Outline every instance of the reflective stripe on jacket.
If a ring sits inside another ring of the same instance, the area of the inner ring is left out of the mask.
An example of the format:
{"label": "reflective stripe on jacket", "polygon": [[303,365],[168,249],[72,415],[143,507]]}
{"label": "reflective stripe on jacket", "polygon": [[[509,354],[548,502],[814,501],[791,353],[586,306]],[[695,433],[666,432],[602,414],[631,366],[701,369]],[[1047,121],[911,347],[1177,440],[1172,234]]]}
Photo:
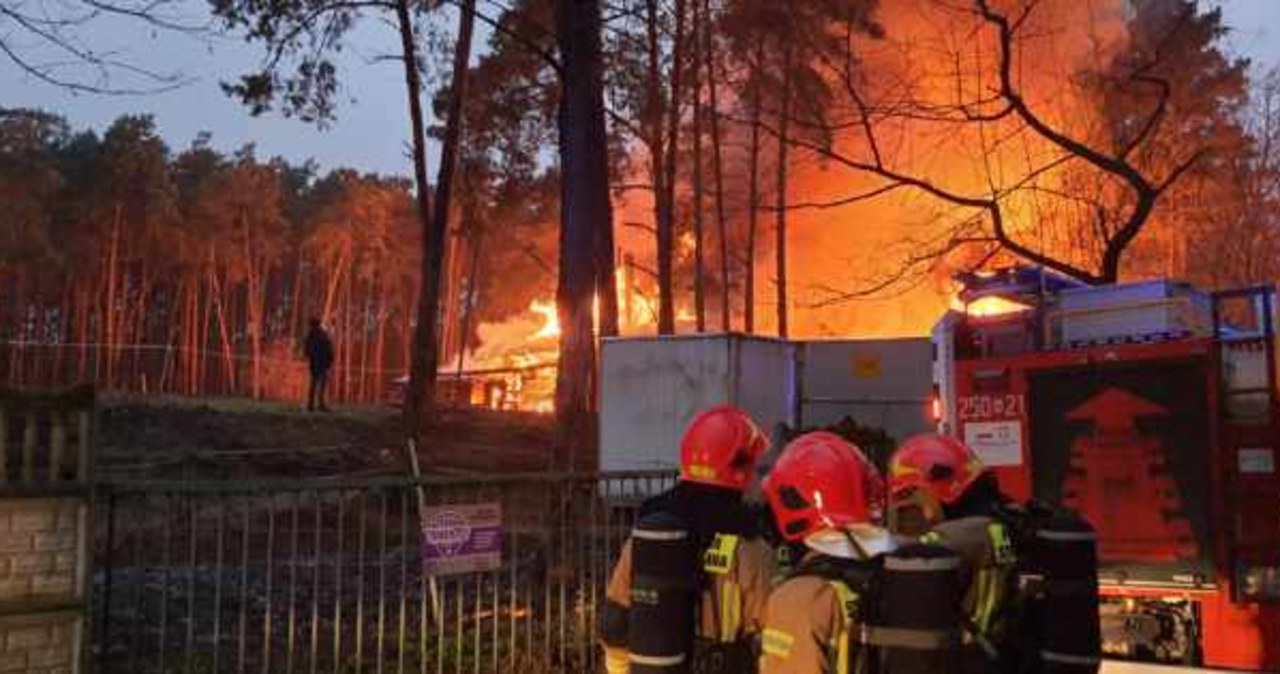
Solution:
{"label": "reflective stripe on jacket", "polygon": [[759,674],[849,674],[850,662],[856,662],[859,646],[856,631],[858,627],[856,620],[858,597],[845,584],[812,575],[800,575],[785,580],[771,593],[766,609]]}

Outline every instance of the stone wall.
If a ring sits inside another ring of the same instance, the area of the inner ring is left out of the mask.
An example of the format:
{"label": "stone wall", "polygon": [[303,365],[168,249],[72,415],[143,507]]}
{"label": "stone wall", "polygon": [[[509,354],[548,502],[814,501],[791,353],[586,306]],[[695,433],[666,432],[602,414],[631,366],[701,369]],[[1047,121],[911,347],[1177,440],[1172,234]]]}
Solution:
{"label": "stone wall", "polygon": [[23,672],[31,674],[69,674],[80,671],[79,662],[82,624],[78,612],[0,618],[0,667],[0,673]]}
{"label": "stone wall", "polygon": [[0,500],[0,608],[4,609],[0,624],[0,671],[50,674],[79,671],[82,619],[79,605],[83,602],[84,556],[81,546],[84,523],[83,500],[78,497],[57,498],[13,498]]}
{"label": "stone wall", "polygon": [[31,601],[40,602],[66,602],[78,599],[78,588],[81,572],[79,565],[79,537],[81,500],[77,498],[20,498],[0,500],[0,605]]}

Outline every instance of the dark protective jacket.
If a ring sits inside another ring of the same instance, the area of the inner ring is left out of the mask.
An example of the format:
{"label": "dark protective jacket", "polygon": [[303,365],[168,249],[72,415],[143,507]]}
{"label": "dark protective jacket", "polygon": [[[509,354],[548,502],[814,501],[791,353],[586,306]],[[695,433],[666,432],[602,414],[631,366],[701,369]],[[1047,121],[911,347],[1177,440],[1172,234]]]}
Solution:
{"label": "dark protective jacket", "polygon": [[323,328],[313,327],[308,332],[304,341],[304,352],[312,372],[317,374],[327,372],[330,368],[334,360],[334,348],[331,338]]}

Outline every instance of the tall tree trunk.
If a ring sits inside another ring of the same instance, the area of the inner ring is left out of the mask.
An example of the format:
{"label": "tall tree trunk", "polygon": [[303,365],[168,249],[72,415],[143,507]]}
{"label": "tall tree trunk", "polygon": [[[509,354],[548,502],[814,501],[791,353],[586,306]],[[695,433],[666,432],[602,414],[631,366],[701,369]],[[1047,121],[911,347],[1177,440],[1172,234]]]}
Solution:
{"label": "tall tree trunk", "polygon": [[610,225],[608,208],[608,159],[603,94],[602,22],[600,0],[557,0],[555,20],[562,68],[558,125],[561,178],[561,221],[559,274],[557,300],[561,329],[556,394],[559,448],[566,453],[562,463],[569,468],[592,468],[596,465],[595,370],[595,345],[592,316],[593,295],[598,285],[596,246],[599,240],[598,229]]}
{"label": "tall tree trunk", "polygon": [[148,386],[153,385],[147,367],[149,361],[143,359],[149,353],[144,346],[152,343],[147,332],[147,317],[150,310],[154,284],[144,262],[139,277],[139,282],[135,309],[131,317],[134,323],[133,334],[128,343],[137,347],[132,350],[130,365],[130,380],[136,386]]}
{"label": "tall tree trunk", "polygon": [[659,334],[675,334],[674,258],[675,246],[677,159],[679,148],[680,107],[682,97],[682,76],[685,46],[685,0],[674,0],[675,27],[672,45],[669,96],[665,110],[667,117],[665,128],[667,136],[664,152],[663,183],[663,211],[659,226],[659,281],[660,301]]}
{"label": "tall tree trunk", "polygon": [[690,71],[690,86],[693,109],[692,120],[693,165],[692,170],[694,242],[694,292],[696,331],[703,334],[706,330],[704,248],[704,196],[702,142],[702,125],[701,76],[700,69],[703,33],[701,3],[694,0],[692,29],[693,41]]}
{"label": "tall tree trunk", "polygon": [[457,280],[458,255],[457,251],[460,237],[455,227],[446,232],[446,250],[442,275],[441,300],[439,315],[438,360],[447,360],[453,352],[454,331],[456,330],[456,307],[455,300]]}
{"label": "tall tree trunk", "polygon": [[218,325],[224,364],[226,392],[234,392],[236,385],[236,372],[234,355],[229,332],[227,303],[223,296],[222,285],[219,281],[216,263],[210,265],[210,292]]}
{"label": "tall tree trunk", "polygon": [[184,321],[186,308],[182,291],[184,283],[180,282],[167,288],[167,292],[159,293],[165,300],[167,318],[163,325],[165,331],[164,342],[166,347],[160,366],[160,371],[154,385],[154,390],[160,394],[177,389],[170,382],[176,382],[179,376],[178,371],[181,364],[181,352],[182,326]]}
{"label": "tall tree trunk", "polygon": [[668,205],[665,119],[662,85],[659,0],[646,0],[646,25],[648,57],[646,84],[646,142],[650,155],[650,171],[654,194],[655,252],[659,292],[658,331],[661,335],[674,333],[674,318],[672,278],[672,263],[674,239],[673,211]]}
{"label": "tall tree trunk", "polygon": [[405,432],[416,438],[421,426],[421,415],[434,404],[434,392],[439,357],[437,340],[441,277],[453,178],[461,129],[475,12],[475,0],[463,0],[458,36],[454,56],[445,132],[437,181],[437,201],[433,218],[427,197],[425,157],[425,141],[419,96],[420,90],[419,74],[416,68],[416,49],[407,0],[398,0],[397,7],[411,108],[411,124],[413,128],[415,175],[418,181],[420,218],[423,225],[424,245],[422,291],[418,308],[410,384],[404,411]]}
{"label": "tall tree trunk", "polygon": [[715,60],[714,27],[709,0],[702,0],[703,24],[704,33],[702,53],[705,59],[705,69],[709,100],[710,128],[715,189],[715,204],[721,288],[720,298],[721,330],[726,333],[730,331],[732,321],[728,243],[728,228],[724,196],[722,153],[722,140],[720,129]]}
{"label": "tall tree trunk", "polygon": [[392,290],[387,282],[388,275],[383,275],[380,279],[380,283],[376,298],[377,306],[376,317],[377,321],[373,363],[374,370],[373,377],[373,389],[372,394],[375,401],[381,399],[385,392],[386,384],[384,375],[386,370],[386,340],[387,324],[390,317],[387,308],[387,300]]}
{"label": "tall tree trunk", "polygon": [[592,192],[593,196],[601,202],[594,207],[603,214],[604,222],[596,231],[596,247],[595,254],[596,284],[595,295],[598,299],[599,313],[597,318],[601,338],[619,335],[619,314],[612,204],[608,189],[601,192]]}
{"label": "tall tree trunk", "polygon": [[126,374],[123,369],[124,354],[129,350],[126,331],[127,317],[129,310],[129,296],[132,277],[129,262],[129,253],[127,236],[123,228],[119,235],[116,258],[117,271],[115,309],[111,318],[113,325],[111,329],[113,348],[110,355],[109,378],[113,387],[123,390],[127,390]]}
{"label": "tall tree trunk", "polygon": [[377,320],[374,349],[372,381],[372,403],[383,399],[388,384],[385,377],[386,367],[386,336],[389,317],[379,299],[380,305],[376,314]]}
{"label": "tall tree trunk", "polygon": [[290,340],[297,339],[301,332],[302,311],[301,304],[304,269],[303,253],[299,245],[294,264],[294,273],[292,279],[292,299],[290,303],[290,314],[288,326],[288,332]]}
{"label": "tall tree trunk", "polygon": [[349,238],[344,241],[336,263],[332,269],[326,289],[323,307],[320,315],[322,322],[327,323],[331,320],[333,309],[340,283],[344,275],[352,267],[349,263],[353,245]]}
{"label": "tall tree trunk", "polygon": [[242,262],[245,266],[246,273],[245,282],[245,315],[250,351],[250,396],[255,399],[260,399],[262,394],[261,374],[262,308],[263,295],[255,248],[255,243],[249,217],[243,211],[240,215],[243,237]]}
{"label": "tall tree trunk", "polygon": [[198,308],[198,294],[199,282],[198,278],[189,276],[186,280],[186,305],[184,313],[183,346],[180,352],[183,365],[183,375],[179,390],[185,392],[189,395],[194,395],[197,369],[198,348],[197,337],[199,331]]}
{"label": "tall tree trunk", "polygon": [[[212,367],[209,357],[216,354],[211,348],[213,313],[215,298],[218,292],[216,286],[211,283],[206,283],[199,335],[197,370],[198,393],[202,394],[214,392],[209,380]],[[215,272],[211,266],[208,279],[212,280]]]}
{"label": "tall tree trunk", "polygon": [[[401,359],[400,364],[403,372],[408,373],[411,367],[413,342],[416,337],[416,325],[414,313],[420,302],[421,284],[410,280],[408,292],[410,301],[403,309],[404,318],[402,327],[401,342]],[[407,395],[407,387],[404,395]]]}
{"label": "tall tree trunk", "polygon": [[9,370],[7,374],[8,380],[11,385],[18,386],[22,384],[22,365],[25,355],[24,348],[27,337],[27,304],[26,281],[27,275],[24,269],[20,268],[15,274],[14,290],[13,294],[16,299],[16,317],[15,334],[16,342],[10,350]]}
{"label": "tall tree trunk", "polygon": [[22,385],[22,365],[25,358],[25,348],[27,337],[27,325],[28,303],[26,288],[28,275],[24,269],[20,269],[16,274],[15,293],[17,304],[16,347],[12,351],[9,375],[10,384],[16,385]]}
{"label": "tall tree trunk", "polygon": [[[15,338],[16,334],[13,330],[12,320],[9,315],[13,298],[7,293],[0,296],[0,370],[4,370],[6,359],[11,357],[13,350],[13,345],[4,342]],[[0,285],[6,286],[6,270],[4,265],[0,265]]]}
{"label": "tall tree trunk", "polygon": [[90,319],[93,305],[92,294],[87,287],[77,287],[76,293],[77,313],[76,321],[77,325],[76,331],[78,346],[77,380],[82,381],[86,380],[87,374],[89,343],[90,339],[89,334]]}
{"label": "tall tree trunk", "polygon": [[430,188],[427,175],[425,130],[421,105],[421,80],[417,62],[416,36],[409,8],[409,0],[396,0],[396,12],[402,50],[401,55],[405,74],[412,140],[412,156],[415,180],[417,214],[421,231],[421,253],[413,338],[409,351],[410,373],[403,406],[403,423],[406,436],[416,439],[419,433],[421,416],[427,399],[434,394],[432,383],[434,376],[432,362],[435,351],[435,298],[429,299],[439,284],[434,278],[437,268],[432,266],[443,237],[438,232],[431,219]]}
{"label": "tall tree trunk", "polygon": [[465,365],[465,357],[469,341],[472,320],[479,294],[478,289],[479,285],[478,280],[481,276],[482,252],[485,236],[485,228],[476,220],[471,220],[473,228],[470,254],[468,264],[467,277],[467,293],[462,307],[459,346],[457,354],[455,381],[461,381]]}
{"label": "tall tree trunk", "polygon": [[56,381],[62,384],[70,384],[69,378],[64,373],[64,367],[67,356],[67,345],[73,341],[72,323],[75,312],[75,287],[70,275],[65,278],[65,287],[59,317],[59,336],[53,375]]}
{"label": "tall tree trunk", "polygon": [[[413,315],[419,302],[417,295],[422,292],[422,285],[414,280],[409,282],[411,287],[408,291],[410,302],[403,307],[403,314],[404,318],[401,327],[401,373],[409,373],[410,365],[413,361],[413,337],[416,323],[413,319]],[[407,387],[403,394],[409,395]]]}
{"label": "tall tree trunk", "polygon": [[375,319],[374,304],[375,288],[377,283],[378,275],[376,268],[366,285],[366,292],[363,302],[363,319],[360,326],[361,346],[358,398],[362,402],[369,402],[372,387],[370,361],[370,352],[372,348],[371,337],[369,331],[371,324]]}
{"label": "tall tree trunk", "polygon": [[778,138],[776,178],[776,291],[778,336],[785,339],[789,336],[787,296],[787,221],[787,191],[788,135],[792,82],[791,72],[792,58],[791,46],[787,45],[783,51],[782,74],[783,79],[778,127],[779,131]]}
{"label": "tall tree trunk", "polygon": [[[756,245],[760,205],[759,172],[760,138],[762,106],[759,77],[753,77],[750,88],[751,126],[749,148],[748,223],[744,274],[744,329],[747,334],[755,334],[755,283]],[[754,69],[759,70],[763,65],[763,41],[757,41],[755,52]]]}
{"label": "tall tree trunk", "polygon": [[107,348],[107,356],[105,360],[100,356],[98,360],[104,367],[104,375],[105,387],[109,389],[114,386],[114,354],[117,348],[115,331],[116,299],[118,280],[118,263],[120,231],[122,215],[122,206],[117,203],[114,208],[107,262],[107,282],[105,290],[104,315],[102,321],[103,341]]}
{"label": "tall tree trunk", "polygon": [[340,372],[339,380],[341,384],[338,400],[345,402],[351,399],[352,383],[353,359],[352,355],[357,332],[354,328],[354,312],[352,308],[352,299],[355,292],[356,279],[353,273],[349,282],[344,284],[342,304],[342,332],[338,335],[339,351],[339,360],[338,365]]}

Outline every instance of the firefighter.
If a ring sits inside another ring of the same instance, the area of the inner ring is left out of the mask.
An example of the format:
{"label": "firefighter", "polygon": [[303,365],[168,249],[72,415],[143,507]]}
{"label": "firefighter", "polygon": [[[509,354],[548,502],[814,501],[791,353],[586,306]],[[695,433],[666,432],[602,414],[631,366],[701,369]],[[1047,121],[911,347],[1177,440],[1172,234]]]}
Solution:
{"label": "firefighter", "polygon": [[895,533],[948,547],[961,556],[965,563],[968,587],[964,602],[966,617],[966,671],[987,671],[1000,659],[1006,637],[1007,599],[1017,571],[1017,559],[1009,530],[996,514],[1010,501],[1001,492],[994,474],[969,447],[954,438],[932,434],[922,434],[909,439],[897,448],[889,461],[890,524]]}
{"label": "firefighter", "polygon": [[[760,663],[760,674],[849,674],[858,654],[859,640],[854,607],[858,602],[858,592],[863,583],[843,581],[838,575],[873,574],[876,557],[892,548],[892,537],[878,524],[883,505],[883,485],[875,468],[852,444],[829,432],[815,432],[802,435],[788,444],[764,482],[764,491],[782,536],[790,542],[803,542],[807,549],[797,568],[771,592],[766,608]],[[823,572],[823,567],[841,566],[838,573]]]}
{"label": "firefighter", "polygon": [[764,602],[775,572],[772,549],[758,534],[757,519],[743,502],[743,494],[752,483],[757,462],[769,447],[766,437],[747,414],[729,405],[706,410],[693,419],[681,441],[681,478],[672,489],[646,501],[610,579],[601,625],[608,674],[683,672],[738,674],[755,669],[754,641],[759,632]]}

